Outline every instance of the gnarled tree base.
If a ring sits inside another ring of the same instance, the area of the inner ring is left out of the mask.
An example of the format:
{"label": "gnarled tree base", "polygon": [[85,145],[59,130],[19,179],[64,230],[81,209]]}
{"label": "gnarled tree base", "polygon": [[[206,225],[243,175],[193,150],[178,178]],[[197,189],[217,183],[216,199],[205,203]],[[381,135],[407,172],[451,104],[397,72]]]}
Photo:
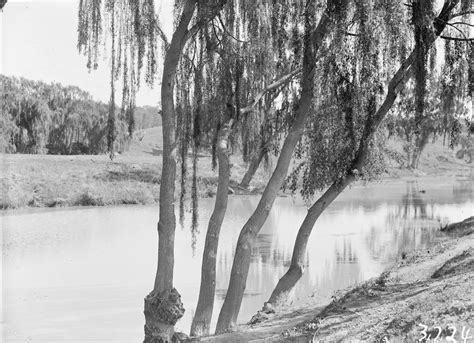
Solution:
{"label": "gnarled tree base", "polygon": [[160,292],[152,291],[144,300],[144,304],[145,326],[144,325],[145,336],[144,343],[166,343],[174,341],[173,339],[174,331],[174,326],[179,319],[184,315],[185,310],[181,301],[181,297],[175,288],[174,288]]}
{"label": "gnarled tree base", "polygon": [[302,276],[304,272],[304,268],[302,264],[298,263],[299,264],[291,264],[290,267],[283,277],[280,279],[277,285],[271,295],[270,298],[266,304],[274,306],[276,305],[289,295],[292,290],[296,284]]}

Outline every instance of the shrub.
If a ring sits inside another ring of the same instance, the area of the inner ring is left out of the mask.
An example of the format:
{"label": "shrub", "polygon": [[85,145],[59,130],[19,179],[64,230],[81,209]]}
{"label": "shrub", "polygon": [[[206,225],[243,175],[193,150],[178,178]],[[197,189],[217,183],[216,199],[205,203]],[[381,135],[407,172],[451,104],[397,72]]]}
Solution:
{"label": "shrub", "polygon": [[75,202],[74,204],[76,205],[83,206],[103,206],[104,204],[102,197],[98,195],[94,194],[88,190],[86,190],[86,191],[80,194],[78,198]]}

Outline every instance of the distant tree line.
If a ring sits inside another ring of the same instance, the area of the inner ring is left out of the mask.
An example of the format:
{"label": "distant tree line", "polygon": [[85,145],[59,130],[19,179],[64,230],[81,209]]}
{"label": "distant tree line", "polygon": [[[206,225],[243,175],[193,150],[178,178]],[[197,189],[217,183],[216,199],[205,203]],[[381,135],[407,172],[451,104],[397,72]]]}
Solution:
{"label": "distant tree line", "polygon": [[[107,104],[93,100],[89,93],[75,86],[64,86],[58,83],[47,84],[43,82],[0,75],[1,98],[0,135],[0,151],[8,153],[53,154],[98,154],[107,152],[107,120],[109,108]],[[134,109],[134,128],[139,129],[161,125],[161,118],[156,107],[147,106]],[[130,136],[128,121],[130,116],[117,107],[115,126],[116,136],[115,143],[115,151],[124,151]]]}

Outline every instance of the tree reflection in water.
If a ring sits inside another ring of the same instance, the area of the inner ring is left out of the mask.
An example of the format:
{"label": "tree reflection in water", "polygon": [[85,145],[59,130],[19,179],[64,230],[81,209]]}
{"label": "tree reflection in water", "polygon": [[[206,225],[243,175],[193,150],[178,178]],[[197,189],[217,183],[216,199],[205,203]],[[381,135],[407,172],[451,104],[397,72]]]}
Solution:
{"label": "tree reflection in water", "polygon": [[[383,262],[395,261],[404,253],[417,249],[426,248],[432,245],[435,238],[439,232],[440,224],[444,219],[436,212],[434,204],[426,201],[425,190],[420,187],[416,181],[408,181],[406,184],[406,193],[401,197],[401,201],[397,205],[389,206],[386,213],[385,225],[381,227],[372,226],[369,233],[366,237],[367,244],[374,258]],[[390,249],[386,248],[390,245]]]}
{"label": "tree reflection in water", "polygon": [[[45,327],[52,333],[67,312],[66,319],[79,325],[82,341],[91,340],[88,329],[113,318],[126,330],[126,341],[136,341],[135,332],[141,334],[142,324],[140,295],[148,288],[156,252],[154,232],[148,229],[156,222],[156,210],[154,206],[41,211],[3,215],[3,262],[5,298],[4,307],[28,319],[22,322],[9,318],[10,332],[43,334]],[[294,289],[293,305],[318,302],[336,291],[376,276],[399,259],[402,252],[418,248],[429,249],[439,228],[438,218],[443,223],[461,220],[471,215],[474,204],[470,180],[435,182],[420,179],[419,184],[394,182],[350,189],[320,217],[310,238],[305,261],[305,272]],[[265,226],[258,237],[252,253],[252,260],[239,322],[247,321],[261,308],[281,276],[286,272],[291,256],[297,229],[306,214],[304,203],[281,197],[276,203]],[[255,207],[259,198],[234,196],[229,201],[230,211],[224,222],[218,253],[215,312],[220,308],[228,285],[232,261],[239,230]],[[189,331],[200,281],[200,268],[204,237],[200,234],[194,257],[190,245],[192,236],[189,229],[176,230],[176,239],[180,248],[175,261],[175,279],[188,309],[179,325],[178,330]],[[212,199],[201,199],[200,219],[207,224],[213,205]],[[68,312],[45,311],[46,307],[54,310],[59,296]],[[83,317],[86,309],[88,313],[103,313],[104,317]],[[23,302],[18,299],[36,299],[41,296],[40,302]],[[107,340],[111,330],[103,330],[103,340]],[[186,218],[185,228],[189,227],[190,218]],[[51,341],[50,337],[45,335],[43,341]],[[88,301],[83,303],[85,293]]]}
{"label": "tree reflection in water", "polygon": [[458,181],[454,186],[453,189],[453,195],[454,199],[458,200],[458,201],[466,199],[473,198],[474,188],[474,173],[471,178],[459,180]]}

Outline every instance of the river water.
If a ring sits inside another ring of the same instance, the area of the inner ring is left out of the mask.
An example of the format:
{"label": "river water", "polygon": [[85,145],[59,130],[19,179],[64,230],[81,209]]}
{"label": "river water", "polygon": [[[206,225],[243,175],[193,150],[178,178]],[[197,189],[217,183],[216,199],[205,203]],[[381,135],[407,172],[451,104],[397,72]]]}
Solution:
{"label": "river water", "polygon": [[[137,342],[142,340],[143,322],[143,297],[150,291],[153,284],[157,258],[157,231],[158,205],[148,206],[12,211],[3,212],[1,219],[3,241],[2,318],[3,342]],[[332,295],[336,290],[350,286],[375,276],[394,263],[402,253],[421,248],[429,250],[442,224],[463,219],[474,214],[473,180],[421,180],[406,182],[388,182],[349,189],[332,204],[317,222],[308,245],[306,271],[295,290],[293,304],[306,304]],[[239,321],[244,323],[261,307],[289,265],[296,232],[308,208],[300,199],[278,198],[252,252],[252,261]],[[213,199],[201,199],[199,212],[200,230],[194,251],[188,222],[176,231],[175,286],[182,295],[186,313],[176,328],[188,333],[199,290],[201,260],[205,231],[213,205]],[[240,229],[257,204],[258,197],[231,196],[223,227],[218,254],[216,302],[213,320],[214,326],[227,289],[235,246]]]}

